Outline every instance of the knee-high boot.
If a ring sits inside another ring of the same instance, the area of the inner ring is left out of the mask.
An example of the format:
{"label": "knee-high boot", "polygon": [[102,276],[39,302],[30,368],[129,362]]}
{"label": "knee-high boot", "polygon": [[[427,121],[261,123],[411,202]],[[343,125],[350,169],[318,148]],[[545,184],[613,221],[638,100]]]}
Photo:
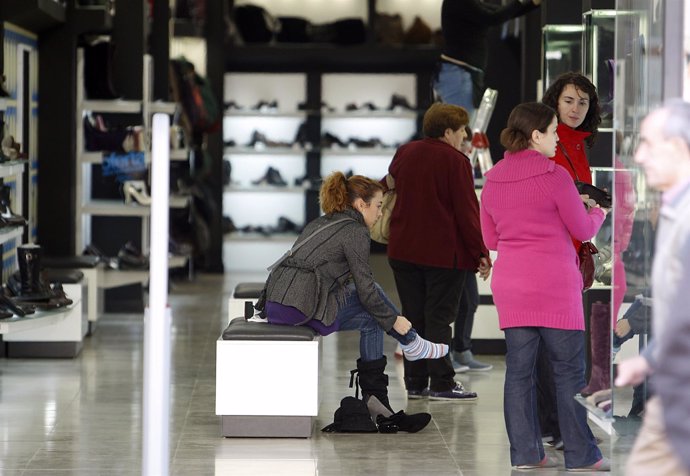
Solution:
{"label": "knee-high boot", "polygon": [[590,319],[591,355],[591,368],[590,379],[588,385],[580,391],[582,396],[588,396],[598,391],[611,388],[610,376],[611,358],[611,329],[610,304],[606,303],[596,302],[592,304]]}
{"label": "knee-high boot", "polygon": [[388,397],[388,376],[384,373],[387,360],[385,356],[374,361],[367,361],[357,360],[358,383],[362,391],[362,396],[369,409],[372,418],[378,426],[381,432],[388,432],[403,431],[412,433],[422,430],[429,422],[432,415],[425,413],[407,415],[402,410],[396,413],[392,409]]}

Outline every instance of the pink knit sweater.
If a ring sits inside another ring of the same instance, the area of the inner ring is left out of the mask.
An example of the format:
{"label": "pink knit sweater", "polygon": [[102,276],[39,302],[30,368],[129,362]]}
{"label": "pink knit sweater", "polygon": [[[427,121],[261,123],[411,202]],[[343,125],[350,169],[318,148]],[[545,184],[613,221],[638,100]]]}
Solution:
{"label": "pink knit sweater", "polygon": [[488,172],[481,197],[481,224],[484,241],[487,247],[499,253],[493,265],[491,286],[501,329],[532,326],[583,331],[582,280],[578,267],[578,259],[570,237],[583,241],[595,236],[605,217],[604,211],[597,208],[586,210],[568,172],[538,152],[529,149],[514,153],[507,152],[502,160]]}

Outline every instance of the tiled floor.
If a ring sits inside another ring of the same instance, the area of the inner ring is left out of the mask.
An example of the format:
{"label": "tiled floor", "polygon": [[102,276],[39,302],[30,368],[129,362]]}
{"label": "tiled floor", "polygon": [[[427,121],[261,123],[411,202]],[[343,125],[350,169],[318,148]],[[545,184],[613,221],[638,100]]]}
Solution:
{"label": "tiled floor", "polygon": [[[480,394],[477,403],[468,404],[406,400],[402,383],[402,364],[393,358],[394,342],[387,338],[386,348],[389,359],[390,390],[392,405],[412,412],[429,411],[434,417],[428,428],[416,434],[322,434],[319,429],[332,421],[333,412],[342,397],[352,393],[348,388],[349,374],[357,356],[357,336],[349,332],[324,338],[322,402],[312,439],[221,439],[219,419],[214,413],[215,385],[215,341],[226,323],[227,298],[237,280],[256,280],[256,276],[199,276],[192,282],[174,283],[170,299],[173,315],[170,439],[171,474],[182,475],[449,475],[511,475],[508,444],[502,416],[502,389],[505,366],[501,356],[482,356],[495,366],[489,373],[459,376],[466,386]],[[101,319],[96,333],[87,339],[81,355],[74,360],[28,359],[0,359],[0,476],[115,475],[141,475],[143,322],[141,315],[110,314]],[[604,439],[601,450],[612,455],[615,466],[621,468],[632,437],[611,440],[594,427],[595,434]],[[275,388],[276,399],[291,389]],[[538,474],[562,474],[557,471],[542,471]],[[563,454],[548,450],[562,461]]]}

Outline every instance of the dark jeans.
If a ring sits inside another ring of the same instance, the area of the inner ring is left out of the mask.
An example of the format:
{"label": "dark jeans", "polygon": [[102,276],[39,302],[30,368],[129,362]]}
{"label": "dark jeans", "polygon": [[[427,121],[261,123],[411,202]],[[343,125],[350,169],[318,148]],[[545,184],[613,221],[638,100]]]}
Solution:
{"label": "dark jeans", "polygon": [[507,349],[504,394],[504,416],[511,447],[511,461],[512,465],[533,464],[543,460],[544,454],[537,412],[535,380],[536,376],[536,363],[539,345],[543,343],[552,366],[558,409],[558,416],[564,447],[566,469],[594,464],[602,457],[587,421],[586,409],[573,398],[585,384],[584,336],[582,331],[566,330],[536,327],[505,328],[505,334]]}
{"label": "dark jeans", "polygon": [[[360,331],[360,356],[363,361],[373,361],[383,358],[383,337],[385,332],[378,322],[364,307],[360,301],[353,283],[348,288],[348,292],[344,302],[339,307],[336,318],[339,326],[339,331],[356,330]],[[408,344],[412,342],[417,334],[413,328],[403,336],[392,329],[387,333],[402,344]],[[381,297],[387,305],[399,315],[400,313],[378,284],[375,284]]]}
{"label": "dark jeans", "polygon": [[[451,325],[457,316],[461,290],[468,271],[464,270],[430,267],[397,260],[388,259],[394,274],[396,285],[403,309],[403,315],[411,322],[414,329],[424,338],[432,342],[450,345],[452,336]],[[433,391],[446,391],[455,387],[455,373],[449,356],[440,359],[411,361],[404,360],[405,380],[406,388],[410,390],[424,390],[427,386]]]}
{"label": "dark jeans", "polygon": [[471,338],[475,313],[479,304],[479,296],[477,278],[474,273],[467,273],[464,284],[459,305],[459,310],[454,325],[453,344],[452,349],[457,352],[462,352],[467,350],[471,350]]}
{"label": "dark jeans", "polygon": [[542,341],[539,345],[537,360],[536,376],[537,406],[539,413],[539,418],[541,433],[544,436],[551,436],[554,441],[561,438],[561,434],[558,422],[558,412],[555,391],[555,384],[553,378],[553,373],[546,348]]}

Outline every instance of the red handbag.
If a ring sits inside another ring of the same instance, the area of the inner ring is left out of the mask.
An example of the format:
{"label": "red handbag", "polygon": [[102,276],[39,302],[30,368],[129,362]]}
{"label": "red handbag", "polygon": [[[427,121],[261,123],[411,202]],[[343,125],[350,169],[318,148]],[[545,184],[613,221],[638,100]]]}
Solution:
{"label": "red handbag", "polygon": [[589,289],[593,284],[595,273],[595,259],[594,255],[598,253],[598,250],[594,244],[588,241],[581,244],[578,254],[579,262],[579,268],[583,278],[583,290]]}

